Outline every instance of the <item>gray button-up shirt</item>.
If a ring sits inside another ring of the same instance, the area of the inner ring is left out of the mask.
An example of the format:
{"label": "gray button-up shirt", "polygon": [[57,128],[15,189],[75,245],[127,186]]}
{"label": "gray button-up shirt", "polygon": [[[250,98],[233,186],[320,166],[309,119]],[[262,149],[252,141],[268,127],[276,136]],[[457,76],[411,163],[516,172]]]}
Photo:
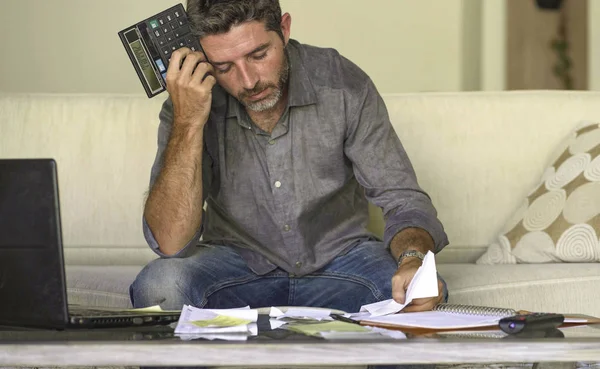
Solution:
{"label": "gray button-up shirt", "polygon": [[[278,267],[292,274],[301,276],[315,271],[324,266],[339,254],[363,241],[377,238],[366,230],[369,200],[383,209],[386,223],[383,241],[387,247],[394,235],[406,227],[418,227],[430,232],[438,252],[449,242],[429,197],[418,185],[414,170],[391,124],[383,101],[369,77],[358,67],[332,49],[316,48],[291,40],[287,48],[290,64],[288,107],[270,135],[256,127],[237,100],[217,86],[214,91],[211,113],[205,128],[205,140],[203,160],[203,184],[206,207],[202,225],[194,237],[177,256],[183,256],[199,243],[235,246],[251,269],[258,274],[268,273]],[[168,98],[160,113],[157,156],[151,172],[151,186],[159,173],[172,124],[172,103]],[[163,257],[148,225],[144,220],[144,233],[151,248]]]}

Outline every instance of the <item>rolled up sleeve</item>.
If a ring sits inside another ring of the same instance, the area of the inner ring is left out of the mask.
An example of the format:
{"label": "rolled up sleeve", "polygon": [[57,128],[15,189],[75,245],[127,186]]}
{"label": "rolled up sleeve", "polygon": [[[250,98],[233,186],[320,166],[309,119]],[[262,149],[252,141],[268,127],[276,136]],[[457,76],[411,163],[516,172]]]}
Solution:
{"label": "rolled up sleeve", "polygon": [[438,252],[448,244],[448,239],[443,227],[437,216],[437,212],[428,194],[419,187],[414,169],[392,125],[384,102],[370,79],[354,99],[353,106],[346,107],[351,114],[348,118],[345,152],[352,162],[355,175],[358,181],[364,188],[368,200],[382,209],[385,220],[384,243],[388,248],[392,239],[398,232],[410,227],[420,228],[430,233],[435,245],[435,252]]}
{"label": "rolled up sleeve", "polygon": [[144,217],[143,218],[143,231],[146,241],[150,247],[159,257],[164,258],[178,258],[185,257],[193,253],[194,249],[198,242],[202,234],[202,225],[200,228],[194,235],[190,241],[178,252],[172,255],[167,255],[160,251],[159,245],[154,236]]}

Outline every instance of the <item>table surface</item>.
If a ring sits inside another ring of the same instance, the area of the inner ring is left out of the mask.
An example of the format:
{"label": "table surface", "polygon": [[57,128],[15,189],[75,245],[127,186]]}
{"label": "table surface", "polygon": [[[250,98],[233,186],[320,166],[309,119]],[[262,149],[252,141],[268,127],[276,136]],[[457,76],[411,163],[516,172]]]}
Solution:
{"label": "table surface", "polygon": [[302,335],[281,329],[271,330],[266,316],[260,316],[259,321],[259,335],[243,341],[203,340],[184,340],[173,335],[173,329],[167,326],[142,328],[52,331],[5,328],[0,331],[0,366],[226,366],[303,365],[339,365],[437,363],[584,362],[600,361],[600,327],[586,326],[562,329],[563,338],[467,337],[450,334],[437,334],[426,336],[410,336],[406,339],[383,338],[360,340],[326,340]]}

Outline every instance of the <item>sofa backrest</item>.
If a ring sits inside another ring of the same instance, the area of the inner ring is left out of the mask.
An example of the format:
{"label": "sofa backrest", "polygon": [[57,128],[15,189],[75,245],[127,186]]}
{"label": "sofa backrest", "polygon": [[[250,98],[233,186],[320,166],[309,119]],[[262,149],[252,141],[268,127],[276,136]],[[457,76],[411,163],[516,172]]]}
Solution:
{"label": "sofa backrest", "polygon": [[600,120],[600,92],[538,91],[511,91],[507,92],[473,92],[387,95],[385,98],[393,124],[415,168],[420,184],[430,195],[448,234],[450,245],[435,258],[440,262],[474,262],[503,229],[504,224],[523,202],[525,196],[538,185],[542,174],[558,146],[578,123],[584,120]]}
{"label": "sofa backrest", "polygon": [[[600,120],[600,93],[528,91],[524,92],[472,93],[437,93],[384,95],[391,119],[414,165],[420,184],[430,194],[452,244],[438,256],[439,262],[473,262],[484,250],[522,199],[537,182],[555,147],[579,120]],[[65,252],[68,264],[143,264],[155,257],[145,244],[141,229],[141,215],[151,167],[155,154],[159,111],[165,96],[150,99],[140,95],[104,95],[0,94],[0,158],[32,157],[53,157],[58,164]],[[374,209],[370,227],[380,233],[383,228],[381,213]]]}
{"label": "sofa backrest", "polygon": [[156,136],[158,125],[158,112],[161,108],[162,98],[149,99],[144,96],[106,95],[0,94],[0,158],[34,157],[51,157],[57,161],[65,258],[68,264],[128,264],[133,265],[147,262],[156,256],[147,246],[143,237],[141,225],[142,204],[148,187],[149,175],[156,151]]}

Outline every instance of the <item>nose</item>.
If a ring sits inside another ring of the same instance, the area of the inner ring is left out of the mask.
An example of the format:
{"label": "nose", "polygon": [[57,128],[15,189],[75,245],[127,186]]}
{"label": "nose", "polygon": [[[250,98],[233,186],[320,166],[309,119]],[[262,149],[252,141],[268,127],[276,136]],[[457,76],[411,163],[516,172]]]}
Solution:
{"label": "nose", "polygon": [[239,73],[239,77],[242,83],[243,87],[247,90],[252,90],[257,84],[259,79],[257,73],[250,67],[244,63],[240,66],[237,69]]}

